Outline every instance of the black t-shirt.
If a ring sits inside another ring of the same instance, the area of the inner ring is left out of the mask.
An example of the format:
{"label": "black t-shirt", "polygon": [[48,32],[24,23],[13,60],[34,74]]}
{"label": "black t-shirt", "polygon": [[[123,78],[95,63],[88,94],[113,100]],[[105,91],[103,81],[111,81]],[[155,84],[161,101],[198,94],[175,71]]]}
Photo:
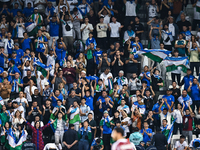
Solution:
{"label": "black t-shirt", "polygon": [[[122,65],[119,63],[119,59],[117,58],[113,66],[112,71],[114,76],[116,76],[119,72],[119,71],[124,69],[124,65]],[[123,59],[121,55],[120,59],[125,65],[124,61],[124,57]],[[113,59],[112,61],[114,61]]]}
{"label": "black t-shirt", "polygon": [[30,80],[27,76],[23,78],[23,83],[27,83],[31,80],[33,80],[33,81],[36,85],[36,77],[35,76],[31,76]]}
{"label": "black t-shirt", "polygon": [[162,78],[158,78],[154,77],[154,75],[151,76],[152,84],[152,89],[155,91],[159,91],[159,85],[156,84],[161,83],[163,82],[163,79]]}
{"label": "black t-shirt", "polygon": [[145,95],[144,101],[145,107],[146,105],[146,110],[150,110],[148,111],[152,110],[153,106],[153,99],[150,95],[150,97],[146,97]]}
{"label": "black t-shirt", "polygon": [[[35,116],[41,116],[37,108],[38,107],[35,107],[32,112],[30,116],[29,115],[30,119],[29,117],[30,122],[31,122],[35,120]],[[30,107],[28,112],[32,111],[31,110],[31,107]],[[41,111],[42,111],[40,107],[39,109]]]}
{"label": "black t-shirt", "polygon": [[[134,63],[132,60],[130,61],[126,64],[125,63],[125,67],[126,73],[137,73],[138,69],[138,63]],[[127,59],[125,60],[130,60],[128,59]],[[136,58],[135,60],[137,60]]]}
{"label": "black t-shirt", "polygon": [[43,123],[46,124],[49,122],[50,114],[51,116],[50,110],[53,110],[53,106],[49,107],[48,106],[47,108],[45,104],[45,114],[43,117]]}
{"label": "black t-shirt", "polygon": [[[96,121],[94,120],[89,121],[87,118],[87,120],[88,122],[91,127],[96,127]],[[92,130],[92,134],[94,134],[95,129],[90,129]]]}
{"label": "black t-shirt", "polygon": [[148,124],[150,129],[152,129],[152,132],[154,132],[157,122],[157,121],[154,117],[153,119],[155,120],[153,120],[149,118],[150,119],[146,120]]}
{"label": "black t-shirt", "polygon": [[[76,139],[78,142],[78,134],[75,130],[69,129],[67,129],[69,130],[65,132],[63,138],[63,142],[65,142],[69,145],[71,145]],[[74,144],[76,145],[72,145],[74,146],[69,149],[71,150],[77,150],[78,148],[78,143]],[[66,149],[67,149],[66,145],[65,148]]]}
{"label": "black t-shirt", "polygon": [[136,31],[143,31],[144,29],[144,28],[143,24],[139,23],[139,24],[134,23],[132,26],[133,31],[135,32],[136,36],[139,36],[140,40],[141,38],[141,33],[137,34],[136,33]]}
{"label": "black t-shirt", "polygon": [[81,89],[79,88],[75,89],[71,88],[70,90],[70,94],[72,90],[75,90],[76,94],[77,94],[81,93]]}
{"label": "black t-shirt", "polygon": [[178,26],[180,32],[184,31],[183,30],[183,26],[186,26],[188,29],[190,25],[191,27],[191,23],[189,21],[185,20],[184,22],[180,21],[177,22],[177,26]]}
{"label": "black t-shirt", "polygon": [[43,103],[43,99],[41,95],[40,96],[40,92],[37,96],[33,94],[32,97],[32,101],[37,101],[39,107],[41,107]]}
{"label": "black t-shirt", "polygon": [[165,13],[169,11],[169,10],[163,3],[162,5],[162,10],[160,11],[161,15],[162,16],[159,18],[164,19],[168,16],[168,13]]}
{"label": "black t-shirt", "polygon": [[178,99],[179,96],[180,98],[181,94],[180,89],[176,88],[176,89],[171,88],[172,92],[173,97],[174,95],[175,101]]}

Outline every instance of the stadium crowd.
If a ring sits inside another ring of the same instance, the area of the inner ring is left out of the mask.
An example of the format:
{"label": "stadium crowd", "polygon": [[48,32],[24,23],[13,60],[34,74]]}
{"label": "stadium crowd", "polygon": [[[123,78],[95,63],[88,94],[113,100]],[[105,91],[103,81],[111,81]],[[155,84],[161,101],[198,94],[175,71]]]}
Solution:
{"label": "stadium crowd", "polygon": [[[200,148],[200,87],[199,83],[200,51],[200,0],[118,0],[0,0],[0,125],[1,137],[0,148],[4,150],[54,150],[111,150],[128,150],[133,149],[142,150],[147,149],[162,150],[171,149],[178,150],[195,149]],[[174,67],[170,70],[164,65],[163,61],[158,61],[149,56],[148,53],[138,54],[144,49],[153,50],[170,51],[169,58],[175,60],[184,58],[188,59],[187,70],[182,64]],[[189,15],[185,8],[192,5],[193,16]],[[148,11],[144,18],[139,18],[141,10]],[[177,141],[170,140],[177,136]]]}

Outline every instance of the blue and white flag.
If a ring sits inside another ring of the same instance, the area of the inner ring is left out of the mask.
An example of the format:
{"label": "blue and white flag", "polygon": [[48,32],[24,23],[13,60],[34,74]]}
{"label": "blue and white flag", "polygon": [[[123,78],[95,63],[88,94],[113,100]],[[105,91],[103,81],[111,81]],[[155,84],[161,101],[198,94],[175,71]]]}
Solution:
{"label": "blue and white flag", "polygon": [[173,71],[178,69],[178,67],[182,67],[182,71],[186,73],[188,68],[190,68],[189,66],[189,62],[188,57],[177,57],[179,58],[175,57],[166,57],[164,61],[163,61],[166,68],[166,71],[169,72]]}
{"label": "blue and white flag", "polygon": [[52,65],[51,64],[48,66],[47,66],[39,61],[37,61],[32,64],[35,66],[37,66],[37,70],[41,72],[44,77],[48,76],[47,75],[47,71],[52,69]]}
{"label": "blue and white flag", "polygon": [[170,129],[169,133],[167,141],[169,145],[170,144],[173,133],[174,124],[176,120],[176,118],[172,123],[172,124],[167,127],[168,129],[169,131]]}
{"label": "blue and white flag", "polygon": [[18,140],[17,138],[16,138],[12,129],[10,128],[8,132],[8,136],[7,137],[9,148],[10,146],[9,150],[21,150],[23,144],[26,140],[27,136],[27,132],[24,131],[26,130],[23,130],[21,135]]}
{"label": "blue and white flag", "polygon": [[137,54],[141,54],[146,56],[154,61],[159,62],[159,63],[167,57],[171,52],[171,51],[164,50],[158,49],[152,49],[148,50],[140,50],[135,53]]}

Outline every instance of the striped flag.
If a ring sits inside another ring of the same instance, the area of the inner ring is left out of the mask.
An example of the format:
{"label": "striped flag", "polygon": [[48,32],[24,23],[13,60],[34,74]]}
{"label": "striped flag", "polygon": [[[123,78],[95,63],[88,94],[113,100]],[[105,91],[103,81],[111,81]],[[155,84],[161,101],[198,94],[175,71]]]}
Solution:
{"label": "striped flag", "polygon": [[10,128],[8,132],[7,141],[8,139],[9,150],[21,150],[23,144],[26,140],[27,134],[25,131],[26,130],[23,130],[21,135],[18,140],[16,138],[11,128]]}
{"label": "striped flag", "polygon": [[172,124],[168,126],[168,130],[170,130],[169,133],[167,141],[169,145],[170,144],[173,133],[174,124],[176,120],[176,118],[172,123]]}
{"label": "striped flag", "polygon": [[182,67],[182,71],[186,73],[188,68],[190,68],[189,66],[189,62],[188,57],[177,57],[179,58],[171,57],[166,57],[164,61],[163,61],[166,68],[166,71],[169,72],[173,71],[178,69],[178,67]]}
{"label": "striped flag", "polygon": [[52,69],[52,65],[51,64],[48,66],[47,66],[39,61],[37,61],[32,64],[35,66],[37,66],[37,70],[41,72],[44,77],[48,76],[47,75],[47,70],[51,70]]}
{"label": "striped flag", "polygon": [[109,79],[108,80],[108,87],[109,91],[113,89],[113,82],[111,78]]}
{"label": "striped flag", "polygon": [[154,61],[159,62],[159,63],[167,57],[171,52],[171,51],[164,50],[158,49],[154,49],[150,50],[140,50],[135,53],[137,54],[141,54],[146,56]]}

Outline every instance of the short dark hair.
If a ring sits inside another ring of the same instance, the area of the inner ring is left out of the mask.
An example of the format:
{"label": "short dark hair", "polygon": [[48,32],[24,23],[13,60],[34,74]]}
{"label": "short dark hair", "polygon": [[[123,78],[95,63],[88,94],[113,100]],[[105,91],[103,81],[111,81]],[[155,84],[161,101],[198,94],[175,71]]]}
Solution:
{"label": "short dark hair", "polygon": [[182,135],[181,134],[180,139],[185,139],[185,137],[186,136]]}
{"label": "short dark hair", "polygon": [[164,121],[168,122],[168,120],[166,119],[161,120]]}
{"label": "short dark hair", "polygon": [[120,133],[123,137],[124,133],[124,130],[122,128],[118,127],[114,129],[117,133]]}

